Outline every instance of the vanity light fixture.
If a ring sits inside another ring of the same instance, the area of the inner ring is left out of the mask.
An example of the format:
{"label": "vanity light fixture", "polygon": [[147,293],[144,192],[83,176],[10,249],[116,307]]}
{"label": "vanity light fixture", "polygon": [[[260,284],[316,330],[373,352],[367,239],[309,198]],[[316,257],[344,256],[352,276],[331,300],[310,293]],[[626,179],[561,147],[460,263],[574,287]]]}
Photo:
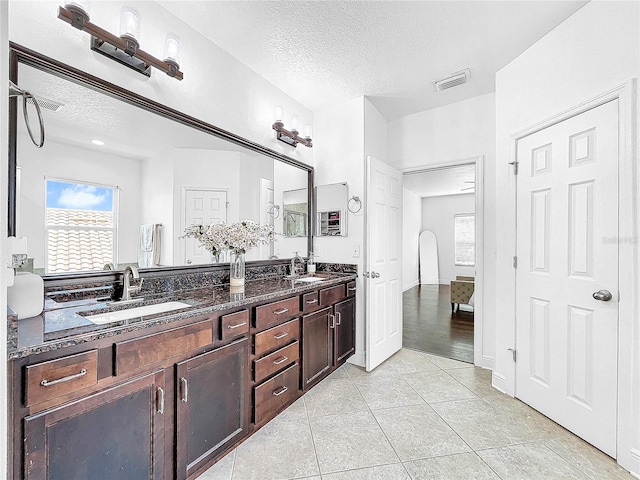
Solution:
{"label": "vanity light fixture", "polygon": [[275,110],[276,115],[276,119],[271,128],[277,132],[277,139],[294,147],[300,144],[310,148],[312,147],[311,130],[311,125],[306,125],[305,130],[305,138],[299,136],[298,125],[298,116],[292,116],[291,121],[291,130],[284,129],[284,124],[282,120],[284,117],[284,112],[282,107],[278,106]]}
{"label": "vanity light fixture", "polygon": [[164,60],[160,60],[139,48],[140,17],[134,7],[122,6],[120,24],[120,36],[115,35],[90,22],[90,17],[82,1],[73,1],[58,7],[58,18],[91,35],[91,49],[147,76],[151,75],[150,70],[152,66],[179,80],[183,80],[183,72],[179,71],[178,57],[180,44],[177,37],[170,33],[165,37]]}

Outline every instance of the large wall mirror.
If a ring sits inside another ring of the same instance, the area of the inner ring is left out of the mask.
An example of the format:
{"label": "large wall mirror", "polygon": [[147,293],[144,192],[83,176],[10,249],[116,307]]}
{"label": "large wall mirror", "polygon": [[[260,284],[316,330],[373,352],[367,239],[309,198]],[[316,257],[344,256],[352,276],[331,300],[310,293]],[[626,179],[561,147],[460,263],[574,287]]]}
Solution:
{"label": "large wall mirror", "polygon": [[[275,243],[248,251],[247,261],[289,258],[297,251],[304,255],[310,248],[309,225],[297,225],[292,232],[276,213],[286,211],[284,204],[291,190],[296,190],[296,214],[306,223],[310,217],[310,189],[313,168],[179,113],[92,77],[83,78],[82,73],[12,44],[12,74],[21,88],[29,91],[39,99],[46,129],[46,143],[40,150],[32,144],[22,120],[22,104],[18,108],[14,166],[10,164],[10,176],[15,178],[15,190],[10,177],[10,233],[26,237],[34,272],[45,275],[74,274],[102,269],[109,262],[120,268],[129,263],[144,267],[170,267],[214,263],[215,259],[193,239],[184,237],[185,227],[193,224],[230,223],[245,219],[272,224],[277,234]],[[37,129],[37,120],[32,118],[33,128]]]}

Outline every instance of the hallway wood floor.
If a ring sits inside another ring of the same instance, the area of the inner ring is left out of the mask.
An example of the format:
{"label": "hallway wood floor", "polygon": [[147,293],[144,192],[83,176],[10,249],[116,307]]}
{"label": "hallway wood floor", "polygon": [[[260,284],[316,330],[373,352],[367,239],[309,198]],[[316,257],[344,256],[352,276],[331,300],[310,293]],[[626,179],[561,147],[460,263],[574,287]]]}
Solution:
{"label": "hallway wood floor", "polygon": [[469,363],[473,363],[473,313],[461,311],[452,315],[449,293],[450,289],[449,285],[419,285],[403,293],[403,343],[404,347]]}

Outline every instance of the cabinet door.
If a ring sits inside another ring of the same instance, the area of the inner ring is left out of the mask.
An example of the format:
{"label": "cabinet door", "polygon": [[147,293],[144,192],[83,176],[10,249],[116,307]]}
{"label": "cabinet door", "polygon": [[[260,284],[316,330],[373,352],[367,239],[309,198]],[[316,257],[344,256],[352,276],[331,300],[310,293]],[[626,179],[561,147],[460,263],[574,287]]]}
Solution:
{"label": "cabinet door", "polygon": [[303,347],[303,361],[302,365],[303,375],[303,390],[309,386],[317,381],[331,370],[333,358],[333,330],[332,325],[335,320],[332,314],[332,308],[325,308],[315,313],[303,316],[302,325]]}
{"label": "cabinet door", "polygon": [[338,366],[346,361],[355,351],[355,298],[353,297],[338,303],[334,306],[335,312],[335,331],[334,366]]}
{"label": "cabinet door", "polygon": [[242,439],[248,433],[250,406],[247,391],[249,387],[248,368],[249,343],[247,337],[231,344],[203,354],[177,364],[176,390],[177,470],[177,479],[184,479],[211,463],[213,459],[228,447]]}
{"label": "cabinet door", "polygon": [[102,479],[164,479],[164,417],[167,410],[164,406],[164,371],[157,371],[100,392],[24,418],[24,471],[26,480],[57,479],[71,480]]}

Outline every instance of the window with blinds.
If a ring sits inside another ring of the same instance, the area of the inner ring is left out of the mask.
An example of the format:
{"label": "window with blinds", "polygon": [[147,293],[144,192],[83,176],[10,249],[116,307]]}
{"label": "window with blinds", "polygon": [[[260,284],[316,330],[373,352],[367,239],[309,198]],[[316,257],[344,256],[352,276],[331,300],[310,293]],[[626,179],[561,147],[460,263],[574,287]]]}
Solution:
{"label": "window with blinds", "polygon": [[456,214],[454,216],[455,262],[455,266],[475,266],[475,214]]}

